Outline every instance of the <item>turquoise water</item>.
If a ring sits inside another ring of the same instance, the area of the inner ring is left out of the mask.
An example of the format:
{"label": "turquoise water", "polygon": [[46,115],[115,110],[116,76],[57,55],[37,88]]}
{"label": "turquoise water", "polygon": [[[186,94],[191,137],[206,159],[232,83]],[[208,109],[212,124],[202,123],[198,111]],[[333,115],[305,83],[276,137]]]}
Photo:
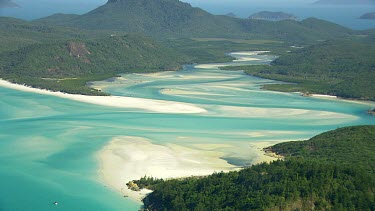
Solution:
{"label": "turquoise water", "polygon": [[[118,95],[191,103],[207,110],[204,114],[173,114],[151,113],[144,110],[112,108],[81,103],[55,97],[0,88],[0,210],[137,210],[140,204],[123,197],[107,187],[100,181],[96,154],[115,136],[137,136],[150,139],[156,144],[173,143],[191,147],[198,143],[223,143],[233,145],[232,151],[228,150],[226,159],[243,164],[251,163],[254,158],[247,146],[253,142],[264,141],[275,143],[281,140],[295,140],[308,138],[325,131],[348,125],[375,124],[375,118],[367,115],[366,111],[374,106],[372,105],[345,101],[302,97],[298,94],[272,92],[259,90],[262,84],[276,83],[274,81],[247,76],[239,71],[221,71],[214,67],[206,68],[188,66],[183,70],[176,72],[167,72],[152,74],[130,74],[114,80],[93,83],[94,86],[99,86],[105,91]],[[243,64],[266,63],[274,58],[270,56],[248,56],[262,60],[254,61],[234,62]],[[53,201],[58,201],[60,205],[54,206]]]}

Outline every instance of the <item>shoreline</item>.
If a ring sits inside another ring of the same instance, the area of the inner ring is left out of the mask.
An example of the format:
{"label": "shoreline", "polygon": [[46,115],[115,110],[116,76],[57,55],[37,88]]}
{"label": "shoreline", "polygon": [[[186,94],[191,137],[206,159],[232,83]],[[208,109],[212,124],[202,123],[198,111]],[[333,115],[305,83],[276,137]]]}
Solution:
{"label": "shoreline", "polygon": [[[145,189],[138,191],[130,190],[126,184],[134,180],[138,180],[144,176],[162,179],[173,179],[208,176],[215,172],[222,172],[237,171],[243,168],[243,166],[233,165],[223,158],[227,153],[215,150],[217,144],[210,144],[199,147],[190,147],[174,144],[161,145],[153,144],[151,140],[142,137],[122,136],[114,138],[97,153],[97,158],[99,162],[99,174],[101,181],[123,196],[127,197],[141,204],[143,198],[152,191]],[[275,161],[280,158],[271,155],[263,150],[264,148],[274,144],[277,142],[255,142],[249,144],[250,150],[255,151],[255,158],[252,162],[252,165],[258,163]]]}
{"label": "shoreline", "polygon": [[143,188],[141,191],[133,191],[129,189],[126,184],[131,181],[140,179],[145,176],[149,176],[157,178],[167,179],[184,178],[194,176],[206,176],[216,172],[222,171],[227,172],[240,169],[240,167],[230,164],[222,158],[225,154],[221,152],[210,150],[192,148],[180,145],[172,144],[163,145],[153,144],[151,140],[141,137],[123,136],[114,138],[97,153],[97,158],[100,164],[99,171],[99,175],[102,181],[111,188],[124,196],[141,203],[143,198],[152,191]]}
{"label": "shoreline", "polygon": [[99,105],[109,107],[121,108],[136,109],[140,109],[152,112],[161,113],[185,114],[204,113],[208,111],[195,105],[187,103],[183,103],[172,101],[157,100],[140,98],[119,96],[93,96],[85,95],[71,94],[60,92],[56,92],[48,90],[35,88],[30,87],[25,85],[15,84],[2,79],[0,79],[0,87],[21,91],[39,94],[53,96],[57,97],[71,100],[90,104]]}
{"label": "shoreline", "polygon": [[362,104],[367,105],[371,105],[375,106],[375,101],[371,101],[358,99],[345,98],[338,96],[332,95],[328,95],[312,93],[308,94],[300,92],[293,92],[299,94],[302,96],[307,97],[309,97],[323,99],[333,100],[337,100],[347,102]]}
{"label": "shoreline", "polygon": [[[294,93],[299,94],[304,97],[311,97],[325,99],[338,100],[355,103],[359,103],[362,104],[375,106],[375,101],[359,99],[351,98],[346,98],[338,96],[332,95],[328,95],[316,93],[306,93],[298,91],[297,92],[293,92],[277,90],[267,89],[264,85],[260,87],[262,88],[260,89],[264,90],[277,92],[288,93]],[[245,72],[243,73],[249,76],[265,79],[272,80],[278,82],[289,83],[291,82],[284,81],[268,78],[262,77],[248,73]],[[229,71],[231,70],[227,70],[225,71]]]}

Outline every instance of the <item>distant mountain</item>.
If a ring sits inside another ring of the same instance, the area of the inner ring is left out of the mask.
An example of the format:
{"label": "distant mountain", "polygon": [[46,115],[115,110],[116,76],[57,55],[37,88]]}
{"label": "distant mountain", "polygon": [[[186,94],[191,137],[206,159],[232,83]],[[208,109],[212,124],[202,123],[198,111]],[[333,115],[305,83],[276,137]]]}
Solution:
{"label": "distant mountain", "polygon": [[224,16],[214,16],[201,9],[192,7],[188,4],[175,0],[109,0],[106,4],[86,14],[80,16],[70,15],[61,15],[49,17],[40,20],[41,22],[68,26],[74,26],[89,29],[99,29],[132,32],[136,32],[159,37],[164,36],[169,36],[178,37],[189,35],[203,35],[207,36],[215,34],[228,34],[238,30],[238,24],[234,24],[233,21]]}
{"label": "distant mountain", "polygon": [[[335,24],[320,20],[314,18],[315,28],[307,27],[304,22],[299,22],[291,20],[285,20],[276,24],[268,21],[234,18],[221,15],[213,15],[201,9],[193,7],[189,4],[181,2],[178,0],[109,0],[106,4],[90,12],[83,15],[68,15],[60,14],[37,20],[35,22],[54,25],[61,25],[83,29],[121,31],[124,32],[141,33],[159,39],[185,37],[185,38],[198,37],[261,39],[274,39],[295,42],[306,42],[345,36],[353,32],[343,27],[339,27]],[[339,29],[339,31],[333,31],[332,28]]]}
{"label": "distant mountain", "polygon": [[369,12],[371,13],[367,13],[361,16],[360,19],[368,19],[375,20],[375,12]]}
{"label": "distant mountain", "polygon": [[328,5],[375,5],[375,0],[320,0],[316,2],[313,4]]}
{"label": "distant mountain", "polygon": [[261,11],[263,12],[256,13],[250,16],[249,19],[263,20],[272,21],[290,20],[295,20],[298,18],[293,15],[282,12],[277,12]]}
{"label": "distant mountain", "polygon": [[233,17],[238,17],[232,12],[228,13],[224,16]]}
{"label": "distant mountain", "polygon": [[9,8],[20,7],[19,5],[10,0],[0,0],[0,8]]}

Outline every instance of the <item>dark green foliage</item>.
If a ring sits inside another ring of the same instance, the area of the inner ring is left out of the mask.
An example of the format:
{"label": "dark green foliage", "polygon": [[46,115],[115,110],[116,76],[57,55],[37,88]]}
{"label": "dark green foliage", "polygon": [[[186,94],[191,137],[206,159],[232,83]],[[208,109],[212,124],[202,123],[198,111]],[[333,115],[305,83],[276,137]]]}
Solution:
{"label": "dark green foliage", "polygon": [[130,72],[135,70],[146,71],[151,69],[156,70],[172,70],[177,68],[181,59],[170,49],[166,48],[151,40],[138,35],[126,35],[124,36],[115,36],[104,39],[89,41],[72,40],[72,41],[43,44],[32,45],[11,53],[8,52],[0,57],[5,59],[4,63],[8,62],[8,66],[3,67],[5,74],[12,74],[37,77],[69,77],[109,72]]}
{"label": "dark green foliage", "polygon": [[318,159],[336,163],[340,163],[348,165],[354,165],[365,169],[370,172],[375,173],[375,126],[357,126],[353,127],[343,128],[321,134],[306,141],[281,143],[271,147],[270,149],[276,153],[285,156],[300,157],[306,159]]}
{"label": "dark green foliage", "polygon": [[303,49],[299,49],[280,57],[271,63],[271,66],[226,67],[222,69],[242,69],[247,73],[253,75],[278,80],[295,83],[295,84],[268,85],[264,88],[281,91],[297,91],[337,95],[341,97],[371,100],[375,100],[375,43],[370,41],[360,40],[361,41],[339,40],[334,41],[329,41],[309,47]]}
{"label": "dark green foliage", "polygon": [[270,148],[287,156],[285,160],[275,161],[269,164],[265,163],[255,165],[237,172],[223,173],[218,173],[202,178],[173,179],[165,181],[153,179],[149,181],[145,178],[134,182],[139,185],[145,184],[154,191],[144,199],[145,208],[149,210],[375,210],[375,179],[373,165],[375,158],[375,126],[359,126],[340,129],[317,136],[305,142],[294,142],[279,144]]}
{"label": "dark green foliage", "polygon": [[79,32],[81,30],[58,27],[48,26],[39,24],[35,24],[25,21],[13,18],[0,17],[0,40],[1,38],[0,47],[0,52],[12,50],[15,50],[19,48],[30,44],[41,43],[41,42],[57,40],[71,38],[81,38],[85,36]]}
{"label": "dark green foliage", "polygon": [[144,177],[139,180],[137,180],[137,184],[140,189],[144,189],[144,188],[148,189],[151,188],[156,185],[164,181],[163,179],[156,179],[158,178],[144,176]]}
{"label": "dark green foliage", "polygon": [[16,51],[0,53],[0,76],[13,82],[22,83],[37,87],[74,93],[90,94],[93,91],[85,86],[88,79],[94,79],[98,78],[103,80],[104,75],[108,78],[114,76],[119,73],[136,72],[149,72],[169,70],[176,70],[186,61],[185,57],[176,52],[140,35],[128,35],[121,36],[114,36],[103,39],[85,41],[77,40],[49,42],[44,44],[35,44],[24,47]]}

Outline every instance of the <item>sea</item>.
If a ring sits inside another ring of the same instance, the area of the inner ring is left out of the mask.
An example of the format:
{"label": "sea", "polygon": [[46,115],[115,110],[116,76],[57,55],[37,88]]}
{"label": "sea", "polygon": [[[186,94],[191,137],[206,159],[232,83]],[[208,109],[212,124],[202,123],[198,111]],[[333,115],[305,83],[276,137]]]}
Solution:
{"label": "sea", "polygon": [[100,162],[97,155],[113,138],[130,136],[146,138],[154,144],[163,145],[173,144],[191,148],[199,144],[223,144],[231,146],[220,150],[227,152],[227,156],[222,159],[239,166],[253,164],[256,149],[250,147],[252,143],[265,142],[272,144],[292,140],[304,140],[323,132],[345,126],[375,124],[375,118],[367,114],[367,110],[374,108],[374,103],[342,100],[328,97],[319,98],[302,96],[298,93],[285,93],[262,90],[263,85],[281,82],[249,76],[240,71],[223,71],[217,67],[225,65],[267,64],[276,57],[266,55],[257,55],[247,52],[231,54],[239,60],[223,64],[212,64],[190,65],[179,71],[147,74],[126,74],[111,80],[93,82],[93,86],[100,86],[105,91],[115,95],[168,101],[172,104],[176,102],[188,103],[207,110],[203,113],[187,114],[156,113],[140,109],[115,108],[84,103],[35,93],[19,91],[0,87],[0,210],[8,211],[35,210],[41,211],[60,210],[138,210],[142,204],[129,198],[125,198],[103,182],[99,172]]}

